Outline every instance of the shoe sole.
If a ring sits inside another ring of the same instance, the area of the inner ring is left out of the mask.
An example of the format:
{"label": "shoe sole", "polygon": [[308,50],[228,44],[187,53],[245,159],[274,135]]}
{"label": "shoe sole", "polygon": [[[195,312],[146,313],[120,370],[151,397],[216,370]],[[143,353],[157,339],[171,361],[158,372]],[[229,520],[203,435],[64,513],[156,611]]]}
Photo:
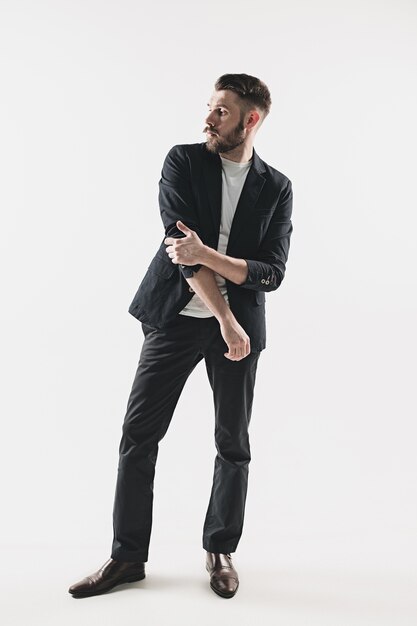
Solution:
{"label": "shoe sole", "polygon": [[146,574],[142,574],[138,575],[132,576],[126,578],[122,580],[119,580],[113,584],[103,589],[103,588],[99,590],[95,591],[94,590],[82,592],[69,592],[73,597],[77,598],[86,597],[103,594],[109,591],[119,585],[127,583],[134,582],[142,580],[146,577]]}

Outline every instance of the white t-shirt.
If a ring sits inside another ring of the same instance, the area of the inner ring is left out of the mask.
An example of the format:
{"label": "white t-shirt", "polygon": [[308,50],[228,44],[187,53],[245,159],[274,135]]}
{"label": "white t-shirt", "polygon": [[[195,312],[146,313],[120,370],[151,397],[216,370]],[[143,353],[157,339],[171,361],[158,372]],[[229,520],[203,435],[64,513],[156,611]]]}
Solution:
{"label": "white t-shirt", "polygon": [[[252,163],[252,159],[244,163],[240,163],[224,158],[220,156],[222,164],[222,196],[221,219],[219,237],[217,251],[223,254],[226,253],[230,231],[234,215],[245,180]],[[213,314],[204,303],[199,296],[195,293],[188,304],[184,307],[180,314],[185,315],[204,318],[213,316]],[[228,302],[226,283],[225,279],[215,272],[215,279],[224,298]]]}

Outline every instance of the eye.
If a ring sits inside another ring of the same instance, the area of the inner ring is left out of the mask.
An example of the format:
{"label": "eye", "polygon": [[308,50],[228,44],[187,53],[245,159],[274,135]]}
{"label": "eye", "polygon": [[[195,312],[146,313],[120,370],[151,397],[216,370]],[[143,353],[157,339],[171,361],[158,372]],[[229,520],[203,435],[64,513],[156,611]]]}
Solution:
{"label": "eye", "polygon": [[[227,114],[227,110],[220,108],[222,107],[217,107],[215,110],[220,114],[218,115],[223,116]],[[208,111],[210,114],[212,110],[209,106]]]}

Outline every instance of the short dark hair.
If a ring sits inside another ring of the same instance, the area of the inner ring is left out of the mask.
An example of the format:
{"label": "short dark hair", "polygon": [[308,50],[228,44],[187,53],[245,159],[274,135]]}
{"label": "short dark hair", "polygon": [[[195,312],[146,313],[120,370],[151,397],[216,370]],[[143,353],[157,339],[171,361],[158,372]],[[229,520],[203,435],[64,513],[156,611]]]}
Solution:
{"label": "short dark hair", "polygon": [[239,74],[225,74],[218,78],[215,84],[215,91],[226,90],[234,91],[239,97],[242,103],[242,108],[247,112],[253,107],[261,109],[263,120],[269,113],[271,105],[271,97],[269,89],[263,81],[253,76],[243,73]]}

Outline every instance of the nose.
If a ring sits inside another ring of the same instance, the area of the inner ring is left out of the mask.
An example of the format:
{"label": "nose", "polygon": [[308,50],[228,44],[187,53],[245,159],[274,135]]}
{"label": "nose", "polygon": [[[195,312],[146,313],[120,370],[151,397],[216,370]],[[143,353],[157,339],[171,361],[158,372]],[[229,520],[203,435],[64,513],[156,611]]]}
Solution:
{"label": "nose", "polygon": [[214,116],[213,117],[213,112],[210,112],[205,119],[205,123],[209,126],[213,126],[214,125],[212,120]]}

